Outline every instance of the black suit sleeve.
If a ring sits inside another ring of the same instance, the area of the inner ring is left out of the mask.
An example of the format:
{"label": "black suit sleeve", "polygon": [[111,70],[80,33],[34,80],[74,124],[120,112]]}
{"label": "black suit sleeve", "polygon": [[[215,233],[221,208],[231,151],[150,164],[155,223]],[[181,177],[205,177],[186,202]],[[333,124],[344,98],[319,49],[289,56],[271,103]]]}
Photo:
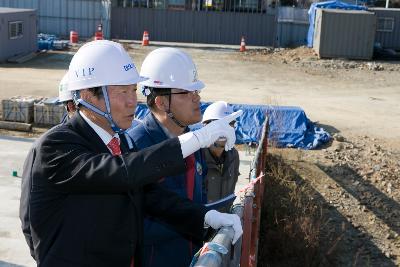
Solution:
{"label": "black suit sleeve", "polygon": [[31,179],[29,179],[30,174],[32,170],[32,165],[34,161],[36,153],[35,154],[35,149],[31,149],[24,163],[23,168],[24,172],[21,183],[21,188],[22,194],[21,192],[20,207],[20,216],[22,231],[29,247],[31,256],[35,259],[34,247],[33,242],[31,230],[31,226],[29,218],[29,201],[31,186]]}
{"label": "black suit sleeve", "polygon": [[170,225],[181,233],[189,235],[199,240],[204,240],[206,232],[204,228],[204,216],[207,211],[205,207],[186,198],[184,198],[173,192],[165,189],[155,183],[146,186],[144,197],[145,209],[148,215],[152,216]]}
{"label": "black suit sleeve", "polygon": [[47,179],[39,179],[34,182],[34,186],[44,186],[49,184],[57,190],[69,192],[93,192],[97,193],[102,192],[124,192],[157,181],[160,177],[176,175],[185,171],[185,166],[178,138],[168,140],[138,152],[132,152],[126,153],[120,156],[113,156],[109,153],[100,153],[96,151],[83,139],[78,135],[67,131],[65,132],[57,132],[50,134],[47,138],[43,138],[43,142],[39,146],[38,160],[34,162],[41,165],[34,168],[39,173],[35,173],[35,177],[42,177]]}

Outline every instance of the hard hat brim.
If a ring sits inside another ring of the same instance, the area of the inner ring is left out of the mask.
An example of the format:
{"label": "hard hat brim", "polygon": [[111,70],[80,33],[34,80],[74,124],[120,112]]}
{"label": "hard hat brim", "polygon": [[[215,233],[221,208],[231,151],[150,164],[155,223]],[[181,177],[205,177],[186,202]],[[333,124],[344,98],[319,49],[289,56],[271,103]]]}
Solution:
{"label": "hard hat brim", "polygon": [[201,81],[197,81],[187,86],[176,87],[168,84],[164,84],[156,85],[151,81],[147,79],[143,82],[140,82],[139,85],[141,86],[145,86],[153,88],[163,88],[180,89],[188,91],[193,91],[202,90],[205,86],[205,84]]}
{"label": "hard hat brim", "polygon": [[188,91],[192,91],[201,90],[205,87],[205,84],[201,81],[197,81],[195,82],[190,85],[185,87],[186,88],[180,88]]}
{"label": "hard hat brim", "polygon": [[[106,85],[99,82],[98,84],[94,83],[91,87],[91,88],[95,87],[106,86],[110,85],[119,86],[128,85],[137,84],[144,81],[148,80],[148,78],[140,76],[136,79],[132,80],[128,80],[117,82],[112,83],[114,84],[108,84]],[[89,87],[85,87],[83,83],[82,85],[78,82],[75,83],[77,84],[75,87],[73,83],[69,83],[68,86],[68,91],[72,91],[81,90],[87,89]]]}

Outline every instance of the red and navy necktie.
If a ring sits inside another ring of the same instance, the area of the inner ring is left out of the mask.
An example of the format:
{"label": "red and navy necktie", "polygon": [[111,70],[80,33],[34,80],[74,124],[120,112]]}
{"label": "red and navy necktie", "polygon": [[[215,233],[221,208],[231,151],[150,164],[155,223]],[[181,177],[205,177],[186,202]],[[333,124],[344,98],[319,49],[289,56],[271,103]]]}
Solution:
{"label": "red and navy necktie", "polygon": [[113,137],[109,143],[108,142],[107,147],[111,150],[112,154],[112,155],[116,156],[114,155],[121,155],[121,151],[120,146],[119,139],[115,137]]}

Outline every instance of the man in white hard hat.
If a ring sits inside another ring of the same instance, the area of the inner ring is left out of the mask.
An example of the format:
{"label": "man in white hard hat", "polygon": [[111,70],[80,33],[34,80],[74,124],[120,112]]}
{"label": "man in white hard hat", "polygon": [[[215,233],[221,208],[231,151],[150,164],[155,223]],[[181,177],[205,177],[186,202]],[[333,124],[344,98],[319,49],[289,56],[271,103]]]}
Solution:
{"label": "man in white hard hat", "polygon": [[62,121],[65,121],[73,116],[76,110],[75,103],[74,105],[72,91],[68,90],[68,71],[63,77],[61,81],[60,82],[58,89],[59,93],[59,101],[64,105],[66,112],[66,114]]}
{"label": "man in white hard hat", "polygon": [[23,232],[37,265],[45,267],[90,266],[141,266],[143,227],[143,213],[148,213],[169,224],[173,225],[183,233],[201,239],[205,232],[204,226],[210,226],[215,229],[224,226],[232,226],[235,232],[233,243],[239,238],[242,232],[239,217],[229,214],[220,213],[214,210],[208,211],[202,206],[160,188],[156,182],[162,177],[178,174],[185,170],[184,158],[201,148],[208,146],[221,136],[225,136],[228,140],[227,148],[231,148],[235,140],[233,132],[229,129],[228,121],[241,114],[235,114],[198,131],[184,134],[138,152],[125,137],[124,130],[130,127],[136,105],[136,83],[146,80],[139,76],[132,60],[120,44],[104,40],[86,43],[74,56],[69,66],[68,89],[74,92],[74,100],[78,106],[78,110],[70,120],[51,129],[37,140],[30,151],[24,164],[20,206],[20,216]]}
{"label": "man in white hard hat", "polygon": [[[200,90],[204,88],[204,84],[197,78],[197,69],[190,55],[179,49],[173,48],[159,48],[154,50],[146,56],[141,67],[140,75],[150,79],[139,83],[142,92],[146,97],[147,103],[150,113],[143,119],[142,124],[127,130],[137,149],[143,149],[166,140],[176,137],[189,131],[188,126],[200,122],[202,117],[200,109]],[[147,217],[144,226],[145,231],[144,238],[144,267],[159,266],[189,266],[194,254],[200,249],[202,242],[182,235],[171,227],[158,222],[157,218]],[[165,177],[159,182],[161,186],[197,203],[207,203],[207,193],[205,189],[206,165],[200,149],[186,158],[187,169],[178,175]],[[179,258],[175,253],[179,250]]]}
{"label": "man in white hard hat", "polygon": [[[213,202],[234,193],[236,183],[240,174],[239,169],[240,161],[238,151],[234,148],[228,151],[224,150],[226,140],[216,140],[210,147],[202,149],[204,154],[208,170],[207,175],[207,194],[208,202]],[[226,101],[217,101],[207,107],[203,115],[202,122],[204,126],[214,121],[226,117],[234,112],[231,106]],[[236,121],[230,123],[231,127],[235,127]],[[228,211],[225,207],[219,210],[222,211]]]}

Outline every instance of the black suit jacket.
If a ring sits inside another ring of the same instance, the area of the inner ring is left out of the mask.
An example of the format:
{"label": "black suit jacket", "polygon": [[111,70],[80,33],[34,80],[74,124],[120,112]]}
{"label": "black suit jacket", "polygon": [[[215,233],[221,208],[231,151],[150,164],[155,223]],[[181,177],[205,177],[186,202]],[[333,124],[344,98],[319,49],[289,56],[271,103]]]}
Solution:
{"label": "black suit jacket", "polygon": [[122,266],[128,267],[133,255],[136,267],[141,265],[143,225],[144,212],[157,217],[175,227],[184,234],[189,234],[201,239],[204,235],[204,216],[206,211],[204,207],[162,189],[155,182],[161,177],[176,175],[184,172],[185,166],[178,139],[174,138],[138,152],[128,152],[125,138],[121,136],[121,147],[123,154],[119,156],[112,156],[100,138],[78,113],[71,120],[53,128],[36,141],[30,151],[24,164],[20,208],[20,215],[23,231],[34,258],[39,266]]}

